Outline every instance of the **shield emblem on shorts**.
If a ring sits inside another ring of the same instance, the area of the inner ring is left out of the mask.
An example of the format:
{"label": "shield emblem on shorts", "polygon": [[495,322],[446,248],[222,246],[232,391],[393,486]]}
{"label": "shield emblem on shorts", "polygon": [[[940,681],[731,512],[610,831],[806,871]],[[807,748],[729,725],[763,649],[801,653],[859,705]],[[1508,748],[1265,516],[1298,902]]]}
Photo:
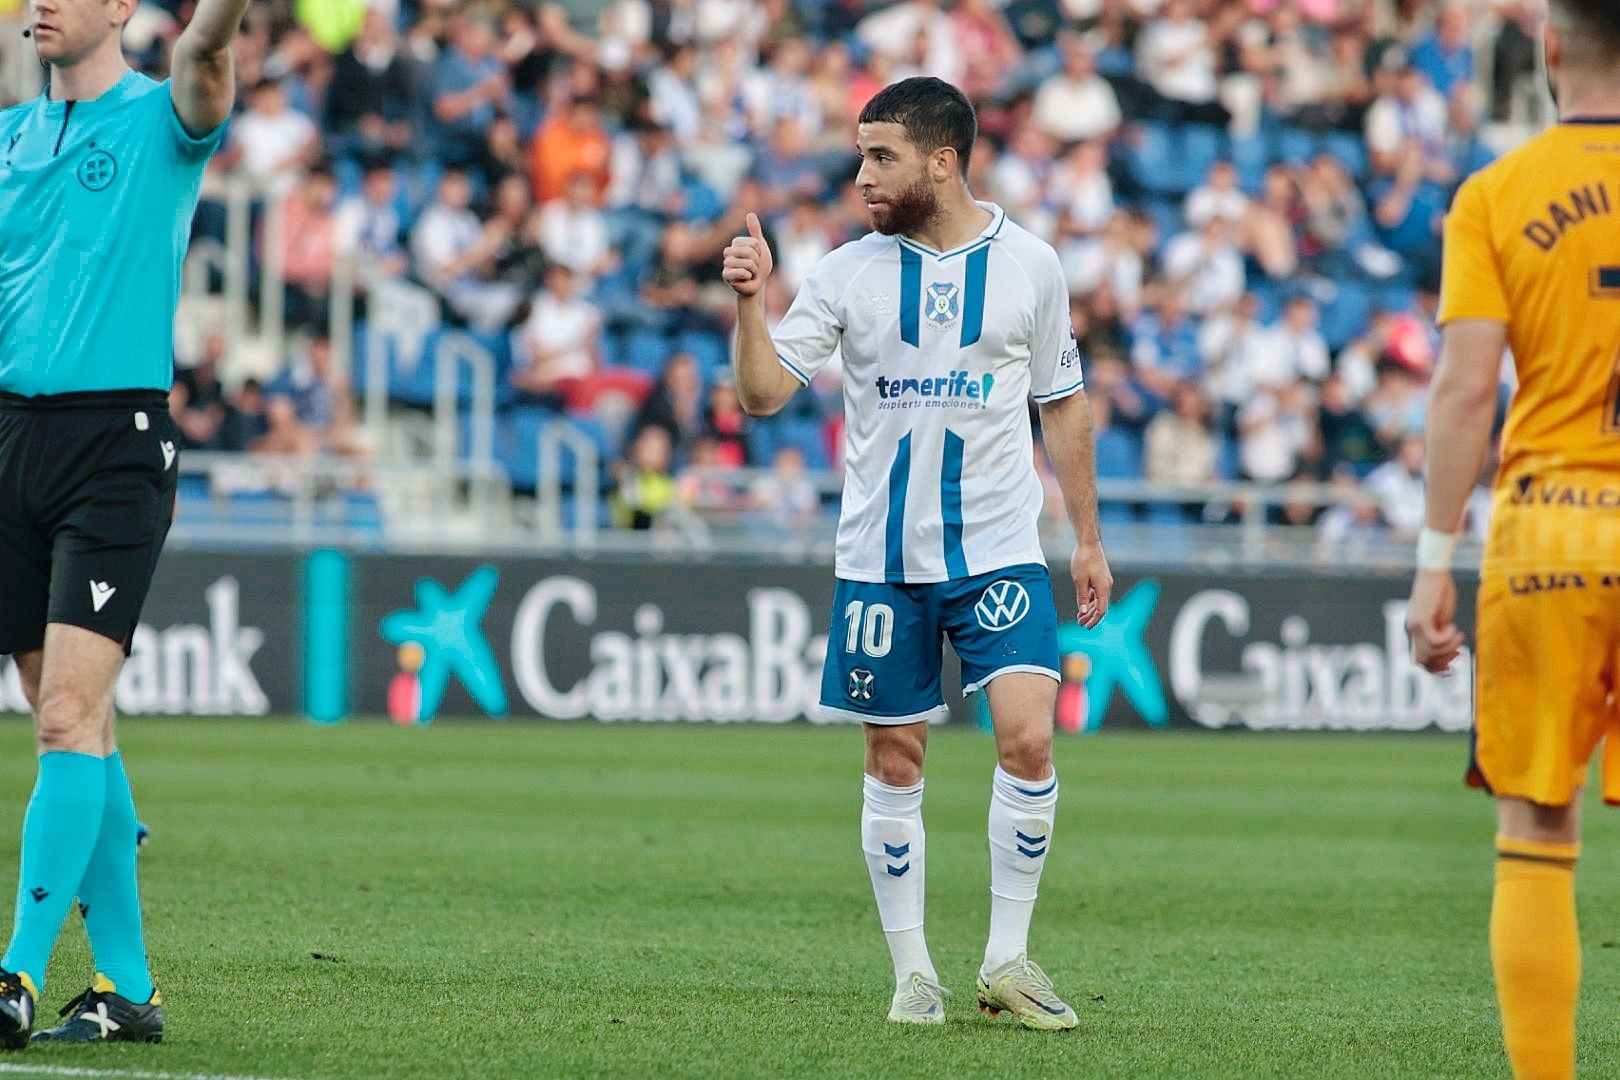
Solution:
{"label": "shield emblem on shorts", "polygon": [[988,586],[975,606],[975,615],[979,625],[987,631],[1000,632],[1015,626],[1028,614],[1031,604],[1028,593],[1019,582],[1011,580],[999,580]]}
{"label": "shield emblem on shorts", "polygon": [[960,313],[959,288],[955,283],[934,283],[927,288],[925,300],[925,313],[932,324],[941,328],[947,327],[955,321]]}
{"label": "shield emblem on shorts", "polygon": [[873,695],[875,680],[874,674],[870,671],[863,669],[857,669],[850,672],[847,690],[848,696],[857,701],[870,701]]}

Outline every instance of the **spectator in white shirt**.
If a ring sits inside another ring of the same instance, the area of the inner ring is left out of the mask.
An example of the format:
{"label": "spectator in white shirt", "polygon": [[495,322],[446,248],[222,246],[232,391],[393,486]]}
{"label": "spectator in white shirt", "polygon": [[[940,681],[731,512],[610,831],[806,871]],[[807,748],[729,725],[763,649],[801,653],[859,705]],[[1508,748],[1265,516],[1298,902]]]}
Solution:
{"label": "spectator in white shirt", "polygon": [[1409,435],[1401,440],[1396,458],[1372,470],[1365,479],[1365,486],[1377,499],[1382,516],[1396,538],[1402,540],[1414,540],[1424,523],[1426,514],[1424,473],[1425,443],[1421,436]]}
{"label": "spectator in white shirt", "polygon": [[1250,211],[1250,198],[1239,187],[1235,168],[1230,162],[1222,160],[1211,165],[1203,185],[1190,192],[1184,204],[1184,215],[1189,225],[1196,229],[1212,218],[1220,217],[1235,227],[1242,226]]}
{"label": "spectator in white shirt", "polygon": [[278,81],[265,80],[252,90],[248,110],[230,124],[230,135],[234,154],[227,157],[238,157],[250,177],[264,187],[270,200],[279,200],[295,188],[303,169],[313,162],[319,150],[319,130],[310,118],[290,107],[285,90]]}
{"label": "spectator in white shirt", "polygon": [[394,173],[390,165],[379,163],[366,168],[363,178],[361,192],[343,200],[336,209],[335,241],[339,255],[358,258],[369,270],[391,276],[403,275],[408,268],[409,260],[401,241],[402,224],[397,207],[398,190]]}
{"label": "spectator in white shirt", "polygon": [[674,134],[678,143],[684,145],[696,138],[702,125],[703,107],[696,87],[699,53],[694,45],[687,43],[671,48],[664,64],[654,70],[648,78],[648,104],[652,118]]}
{"label": "spectator in white shirt", "polygon": [[601,317],[596,307],[577,295],[575,274],[565,266],[557,265],[546,271],[543,288],[534,296],[531,312],[521,331],[520,363],[509,375],[514,385],[525,394],[547,404],[562,405],[599,369]]}
{"label": "spectator in white shirt", "polygon": [[[1205,21],[1194,16],[1188,0],[1165,0],[1161,16],[1146,27],[1137,43],[1138,70],[1155,91],[1168,101],[1191,106],[1212,106],[1217,95],[1216,54]],[[1187,119],[1207,119],[1206,110],[1188,110]]]}
{"label": "spectator in white shirt", "polygon": [[993,198],[1016,223],[1049,241],[1054,235],[1055,218],[1045,204],[1047,183],[1058,151],[1057,140],[1034,124],[1023,124],[1016,128],[1006,150],[996,156],[990,168],[989,187]]}
{"label": "spectator in white shirt", "polygon": [[1052,174],[1048,191],[1063,220],[1063,234],[1068,237],[1088,237],[1100,233],[1114,215],[1115,207],[1112,188],[1106,169],[1106,153],[1100,141],[1086,141],[1076,145]]}
{"label": "spectator in white shirt", "polygon": [[1110,139],[1119,128],[1122,116],[1116,93],[1108,82],[1096,74],[1094,58],[1082,35],[1072,31],[1065,31],[1057,37],[1063,66],[1060,74],[1043,82],[1034,98],[1032,122],[1061,143],[1072,143],[1090,139]]}
{"label": "spectator in white shirt", "polygon": [[1184,232],[1171,239],[1164,252],[1163,269],[1166,282],[1183,293],[1187,307],[1196,315],[1208,315],[1231,306],[1243,294],[1245,279],[1243,257],[1230,238],[1228,225],[1222,218],[1212,217],[1197,231]]}
{"label": "spectator in white shirt", "polygon": [[587,293],[594,285],[596,278],[613,269],[616,258],[610,246],[607,222],[601,210],[596,207],[594,197],[594,180],[583,172],[572,177],[567,184],[564,197],[545,204],[540,210],[538,230],[540,248],[551,262],[566,266],[579,276],[578,288]]}
{"label": "spectator in white shirt", "polygon": [[470,209],[471,189],[465,174],[451,169],[440,180],[437,201],[422,214],[411,234],[411,249],[417,276],[444,299],[454,313],[481,331],[496,331],[508,325],[525,297],[514,283],[493,280],[495,252],[510,238],[497,230],[486,229]]}
{"label": "spectator in white shirt", "polygon": [[[955,83],[959,80],[962,65],[955,34],[949,15],[945,13],[939,0],[905,0],[899,3],[879,7],[860,21],[856,28],[856,36],[869,47],[895,61],[920,60],[924,73]],[[917,57],[918,38],[923,38],[922,56]]]}
{"label": "spectator in white shirt", "polygon": [[1446,151],[1448,108],[1445,98],[1429,84],[1428,80],[1418,69],[1408,66],[1399,71],[1393,86],[1375,100],[1368,110],[1365,121],[1366,141],[1376,172],[1393,172],[1403,147],[1410,142],[1415,142],[1421,147],[1426,166],[1449,169]]}
{"label": "spectator in white shirt", "polygon": [[1064,243],[1059,250],[1066,279],[1072,294],[1089,295],[1105,283],[1110,285],[1123,319],[1128,322],[1134,320],[1140,309],[1144,274],[1143,258],[1132,242],[1132,225],[1127,214],[1117,211],[1104,228],[1101,236]]}

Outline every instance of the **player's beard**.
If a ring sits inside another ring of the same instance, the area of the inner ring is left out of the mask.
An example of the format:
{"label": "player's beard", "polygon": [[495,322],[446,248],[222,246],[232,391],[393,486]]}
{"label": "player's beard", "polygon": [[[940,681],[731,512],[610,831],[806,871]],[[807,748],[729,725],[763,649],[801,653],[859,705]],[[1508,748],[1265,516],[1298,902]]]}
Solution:
{"label": "player's beard", "polygon": [[884,201],[888,203],[888,209],[880,211],[870,211],[874,229],[885,235],[910,234],[924,227],[938,215],[940,208],[930,180],[925,174],[915,182]]}

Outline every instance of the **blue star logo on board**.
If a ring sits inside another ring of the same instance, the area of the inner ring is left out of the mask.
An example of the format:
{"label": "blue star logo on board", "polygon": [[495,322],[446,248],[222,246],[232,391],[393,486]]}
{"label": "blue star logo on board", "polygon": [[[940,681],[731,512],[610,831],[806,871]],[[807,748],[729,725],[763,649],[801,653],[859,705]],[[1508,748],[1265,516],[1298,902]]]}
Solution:
{"label": "blue star logo on board", "polygon": [[419,691],[418,721],[429,723],[436,713],[452,673],[480,707],[490,716],[504,717],[508,710],[507,696],[496,657],[481,628],[481,621],[495,593],[499,575],[495,567],[486,564],[470,574],[452,594],[433,578],[422,578],[415,584],[416,609],[392,612],[381,621],[381,637],[397,646],[412,642],[421,648],[420,666],[416,673]]}
{"label": "blue star logo on board", "polygon": [[1161,592],[1159,584],[1145,579],[1112,604],[1098,627],[1088,630],[1075,623],[1064,623],[1058,630],[1059,651],[1066,659],[1080,654],[1090,663],[1085,679],[1085,732],[1099,731],[1116,690],[1122,691],[1144,721],[1154,729],[1167,726],[1169,710],[1159,675],[1146,640],[1146,632]]}

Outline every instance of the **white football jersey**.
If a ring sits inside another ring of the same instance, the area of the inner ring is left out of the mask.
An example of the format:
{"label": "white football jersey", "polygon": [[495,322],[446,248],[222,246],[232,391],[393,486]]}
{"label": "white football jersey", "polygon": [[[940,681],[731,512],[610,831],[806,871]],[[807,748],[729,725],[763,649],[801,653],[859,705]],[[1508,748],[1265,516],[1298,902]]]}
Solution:
{"label": "white football jersey", "polygon": [[1008,219],[998,205],[981,203],[994,216],[982,235],[967,245],[941,254],[902,236],[871,233],[828,254],[812,269],[773,337],[781,364],[804,383],[839,349],[843,362],[846,473],[836,547],[836,574],[845,580],[927,584],[1045,560],[1036,530],[1044,493],[1034,467],[1028,397],[1048,403],[1080,391],[1084,383],[1069,314],[1068,291],[1058,257],[1050,246]]}

